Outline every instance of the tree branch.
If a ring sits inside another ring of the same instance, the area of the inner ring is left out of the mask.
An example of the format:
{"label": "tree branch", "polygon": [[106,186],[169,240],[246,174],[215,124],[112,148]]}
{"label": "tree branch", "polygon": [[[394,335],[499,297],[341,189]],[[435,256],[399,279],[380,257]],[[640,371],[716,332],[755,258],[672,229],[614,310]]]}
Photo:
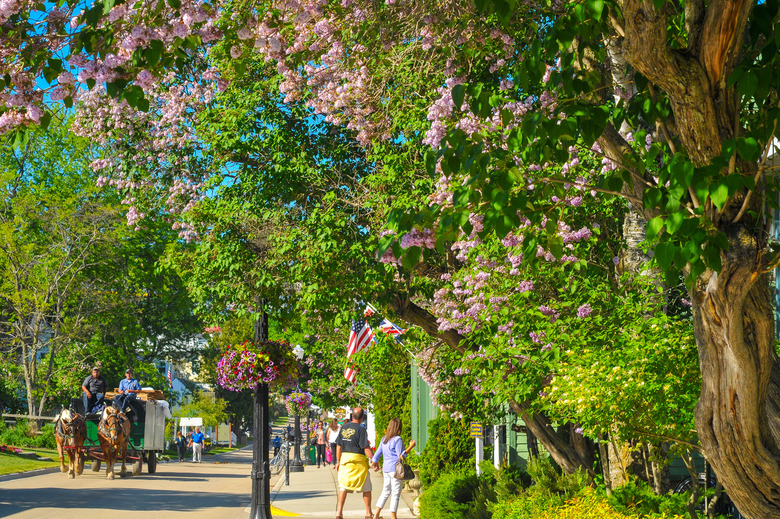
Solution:
{"label": "tree branch", "polygon": [[742,42],[742,36],[746,28],[750,11],[755,3],[753,0],[715,0],[708,3],[705,15],[699,53],[700,58],[711,84],[720,88],[724,87],[726,79],[737,63]]}
{"label": "tree branch", "polygon": [[410,324],[418,326],[431,336],[441,340],[455,350],[461,353],[465,353],[466,349],[462,344],[465,338],[454,330],[439,331],[438,324],[436,317],[428,311],[412,302],[406,297],[398,294],[395,299],[390,305],[395,313],[404,320]]}

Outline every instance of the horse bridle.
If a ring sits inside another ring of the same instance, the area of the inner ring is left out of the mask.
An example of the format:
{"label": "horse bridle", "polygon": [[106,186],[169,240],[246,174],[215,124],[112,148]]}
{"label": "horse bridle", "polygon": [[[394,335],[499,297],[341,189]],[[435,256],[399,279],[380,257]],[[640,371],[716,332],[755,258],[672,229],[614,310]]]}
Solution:
{"label": "horse bridle", "polygon": [[[122,422],[122,418],[120,417],[119,413],[107,413],[106,418],[100,420],[99,429],[102,435],[106,437],[110,437],[110,432],[115,432],[119,430],[120,424]],[[114,420],[114,426],[112,427],[109,426],[109,421],[112,417]]]}
{"label": "horse bridle", "polygon": [[56,432],[62,437],[68,440],[71,446],[75,446],[75,426],[77,422],[83,421],[82,416],[77,414],[69,421],[65,421],[62,417],[57,421]]}

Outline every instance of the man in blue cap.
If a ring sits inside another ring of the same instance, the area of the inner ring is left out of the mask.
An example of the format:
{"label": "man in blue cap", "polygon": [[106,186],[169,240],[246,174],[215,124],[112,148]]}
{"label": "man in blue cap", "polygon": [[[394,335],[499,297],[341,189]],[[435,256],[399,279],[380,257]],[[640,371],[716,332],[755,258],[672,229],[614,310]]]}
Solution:
{"label": "man in blue cap", "polygon": [[125,378],[120,382],[118,394],[114,396],[114,407],[122,411],[128,412],[130,411],[129,402],[136,399],[138,394],[141,390],[138,380],[134,378],[134,373],[132,369],[128,368],[125,373]]}

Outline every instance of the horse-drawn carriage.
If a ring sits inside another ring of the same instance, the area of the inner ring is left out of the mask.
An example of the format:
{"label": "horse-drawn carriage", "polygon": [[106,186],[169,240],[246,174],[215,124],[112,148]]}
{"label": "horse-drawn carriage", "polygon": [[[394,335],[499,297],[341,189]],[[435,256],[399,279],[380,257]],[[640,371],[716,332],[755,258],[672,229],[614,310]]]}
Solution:
{"label": "horse-drawn carriage", "polygon": [[[92,460],[91,468],[95,472],[99,471],[103,462],[107,463],[107,468],[113,468],[114,462],[122,462],[122,469],[124,473],[125,461],[132,466],[133,475],[140,475],[146,462],[148,474],[154,474],[157,469],[157,455],[164,450],[165,407],[156,401],[138,399],[130,401],[131,411],[122,414],[116,413],[91,414],[86,416],[86,435],[83,451],[86,459]],[[122,453],[117,450],[107,460],[105,446],[106,440],[110,435],[116,436],[117,430],[121,436],[128,433],[126,456],[125,460],[121,459]],[[72,399],[72,409],[82,414],[83,404],[81,399]],[[103,429],[104,446],[100,442],[101,418],[103,422]],[[124,429],[127,424],[122,423],[126,419],[129,424],[129,432]],[[112,412],[114,408],[105,408]]]}

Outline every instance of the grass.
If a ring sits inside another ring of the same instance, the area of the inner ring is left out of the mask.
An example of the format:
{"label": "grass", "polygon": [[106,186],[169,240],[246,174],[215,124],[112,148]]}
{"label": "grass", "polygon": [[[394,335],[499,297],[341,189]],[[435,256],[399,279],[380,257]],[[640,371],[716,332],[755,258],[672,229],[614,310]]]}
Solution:
{"label": "grass", "polygon": [[25,452],[34,452],[43,457],[49,457],[54,461],[40,461],[5,452],[0,452],[0,475],[10,474],[54,467],[59,467],[58,455],[56,450],[40,449],[25,449]]}
{"label": "grass", "polygon": [[205,455],[213,455],[220,454],[237,450],[237,448],[236,447],[232,447],[220,446],[221,447],[217,447],[211,448],[207,453],[206,451]]}

